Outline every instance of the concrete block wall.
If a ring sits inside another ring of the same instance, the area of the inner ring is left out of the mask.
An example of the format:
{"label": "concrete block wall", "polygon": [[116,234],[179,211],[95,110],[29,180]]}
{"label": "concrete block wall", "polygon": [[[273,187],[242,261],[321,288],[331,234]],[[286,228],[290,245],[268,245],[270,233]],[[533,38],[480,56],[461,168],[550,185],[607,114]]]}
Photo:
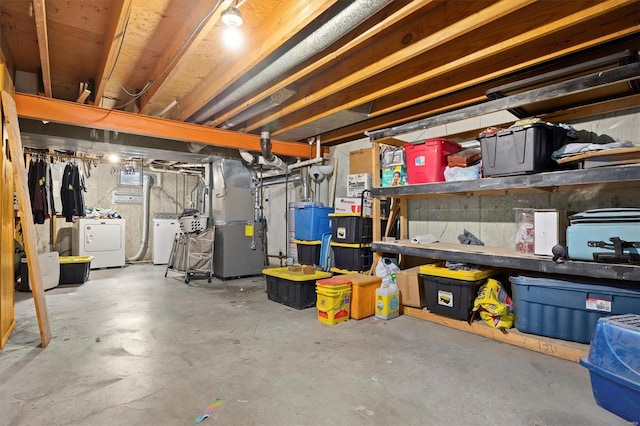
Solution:
{"label": "concrete block wall", "polygon": [[[640,187],[636,189],[602,190],[596,188],[578,191],[531,194],[520,194],[500,196],[450,197],[410,200],[408,206],[409,236],[430,233],[442,241],[456,243],[458,235],[466,229],[492,247],[513,247],[515,239],[515,208],[553,208],[570,211],[581,211],[592,208],[611,207],[640,207]],[[87,180],[88,191],[84,197],[88,206],[117,209],[127,221],[127,258],[136,253],[140,245],[142,205],[111,205],[111,191],[140,191],[139,188],[118,186],[118,175],[110,164],[100,163]],[[289,240],[287,230],[287,202],[300,201],[300,183],[289,184],[286,190],[284,184],[266,187],[264,191],[264,212],[268,225],[268,254],[275,255],[287,252]],[[634,109],[570,123],[586,138],[595,141],[606,139],[617,140],[629,140],[640,145],[640,108]],[[192,189],[197,185],[197,178],[188,176],[163,173],[161,186],[152,188],[151,203],[151,212],[181,212],[189,203]],[[333,164],[337,159],[337,167],[332,176],[316,186],[313,182],[314,200],[331,206],[329,198],[331,187],[335,183],[335,197],[347,196],[347,176],[349,172],[349,152],[370,146],[368,138],[363,139],[331,148],[331,159],[325,162]],[[71,249],[71,228],[63,220],[58,220],[59,229],[57,247],[61,254],[69,254]],[[37,225],[38,248],[41,252],[50,250],[49,239],[49,221],[42,225]],[[407,140],[443,135],[427,132],[420,132],[419,138],[409,135]],[[146,259],[151,259],[151,249],[147,249]],[[270,262],[277,265],[278,259],[271,257]],[[152,245],[152,230],[148,247]]]}
{"label": "concrete block wall", "polygon": [[[120,168],[109,163],[99,163],[90,169],[90,174],[86,179],[87,192],[85,194],[85,206],[116,210],[126,221],[126,256],[131,257],[137,253],[141,243],[143,204],[112,204],[112,191],[123,192],[142,193],[142,187],[136,186],[121,186],[118,179]],[[153,233],[152,223],[153,213],[180,213],[190,204],[192,190],[198,185],[198,178],[190,175],[158,172],[152,172],[160,174],[160,185],[154,185],[151,190],[150,203],[149,232],[148,248],[143,260],[150,260],[152,255]],[[55,248],[61,255],[72,255],[72,223],[67,223],[64,218],[57,218],[57,236]],[[46,220],[44,224],[36,226],[39,253],[53,250],[50,243],[50,220]]]}
{"label": "concrete block wall", "polygon": [[[511,248],[515,246],[515,208],[557,209],[572,212],[577,212],[595,208],[618,207],[627,207],[640,208],[640,184],[638,187],[629,189],[601,189],[596,187],[577,191],[556,192],[533,194],[510,194],[502,196],[451,196],[408,200],[409,237],[429,233],[437,237],[441,242],[458,243],[457,237],[466,229],[482,240],[487,246]],[[640,108],[608,114],[587,120],[580,120],[569,123],[578,131],[582,140],[591,142],[630,141],[640,146]],[[348,152],[369,146],[368,139],[341,145],[332,150],[332,155],[348,158]],[[420,138],[444,135],[420,131]],[[397,137],[408,141],[416,138],[415,133],[405,138]]]}

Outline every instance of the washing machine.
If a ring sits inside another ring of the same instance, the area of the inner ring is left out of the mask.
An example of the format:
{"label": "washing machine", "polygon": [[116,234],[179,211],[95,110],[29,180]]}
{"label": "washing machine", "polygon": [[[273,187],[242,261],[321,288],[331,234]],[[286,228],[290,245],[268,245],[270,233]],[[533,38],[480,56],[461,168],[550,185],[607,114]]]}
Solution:
{"label": "washing machine", "polygon": [[178,218],[179,214],[169,213],[155,213],[153,217],[153,239],[152,258],[153,264],[167,264],[171,253],[171,251],[176,234],[181,232]]}
{"label": "washing machine", "polygon": [[125,265],[125,245],[126,239],[124,219],[93,219],[83,218],[77,220],[74,224],[72,234],[73,238],[72,253],[75,256],[93,256],[90,267],[92,269],[110,267],[120,267]]}

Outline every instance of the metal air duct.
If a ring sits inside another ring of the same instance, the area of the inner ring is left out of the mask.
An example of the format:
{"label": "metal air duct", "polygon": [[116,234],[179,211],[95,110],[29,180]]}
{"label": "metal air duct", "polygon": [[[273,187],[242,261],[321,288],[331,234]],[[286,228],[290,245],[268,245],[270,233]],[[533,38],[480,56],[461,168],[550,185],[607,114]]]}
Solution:
{"label": "metal air duct", "polygon": [[313,33],[274,61],[247,82],[222,99],[212,99],[198,112],[191,116],[187,121],[202,124],[215,114],[237,102],[316,54],[322,51],[391,2],[393,0],[355,0],[344,9]]}
{"label": "metal air duct", "polygon": [[219,127],[222,129],[229,129],[239,125],[253,117],[280,105],[285,101],[293,96],[297,92],[294,89],[286,87],[272,94],[267,98],[259,102],[228,120]]}

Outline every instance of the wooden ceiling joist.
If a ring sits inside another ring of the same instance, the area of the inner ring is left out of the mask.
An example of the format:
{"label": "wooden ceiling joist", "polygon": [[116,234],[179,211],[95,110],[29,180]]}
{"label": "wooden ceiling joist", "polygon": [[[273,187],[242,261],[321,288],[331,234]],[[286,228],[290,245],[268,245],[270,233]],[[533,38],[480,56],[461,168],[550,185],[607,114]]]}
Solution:
{"label": "wooden ceiling joist", "polygon": [[124,38],[126,25],[130,15],[132,0],[112,0],[113,5],[117,8],[116,16],[113,20],[108,33],[107,42],[98,70],[98,74],[95,79],[96,83],[94,105],[100,105],[106,86],[118,56],[118,52]]}
{"label": "wooden ceiling joist", "polygon": [[[454,70],[471,65],[485,59],[498,56],[505,52],[525,45],[539,39],[596,18],[617,8],[630,4],[636,0],[614,0],[607,6],[599,4],[522,34],[516,36],[497,44],[482,49],[437,68],[427,71],[391,88],[393,92],[397,92],[407,87],[436,78]],[[430,93],[426,96],[414,96],[411,102],[397,102],[384,109],[377,109],[371,114],[376,116],[383,114],[429,99],[451,92],[455,90],[512,73],[579,50],[588,48],[599,43],[600,39],[591,39],[588,43],[570,47],[566,49],[554,51],[551,55],[542,55],[531,61],[521,62],[517,65],[468,81],[459,87],[451,87],[447,90],[442,92]],[[637,27],[631,29],[629,33],[635,32]]]}
{"label": "wooden ceiling joist", "polygon": [[[18,93],[14,93],[14,97],[19,117],[42,120],[83,127],[114,131],[187,142],[192,142],[215,146],[260,152],[260,137],[256,135],[225,130],[159,118],[100,108],[94,106]],[[273,154],[291,157],[310,158],[309,145],[305,143],[296,143],[271,140]]]}
{"label": "wooden ceiling joist", "polygon": [[[545,25],[470,54],[431,70],[422,73],[394,84],[386,86],[376,91],[372,91],[365,96],[353,99],[347,102],[340,102],[335,108],[322,108],[321,112],[312,115],[308,113],[305,119],[283,126],[273,134],[277,135],[304,124],[309,123],[346,109],[355,107],[427,81],[457,69],[500,54],[551,34],[586,22],[618,8],[632,4],[635,0],[608,0]],[[396,103],[384,110],[377,110],[371,114],[376,116],[403,108],[419,102],[424,101],[448,94],[485,81],[517,71],[578,50],[574,47],[552,53],[499,71],[489,75],[483,75],[473,80],[435,92],[429,91],[426,95],[413,97],[411,102],[401,103]],[[274,118],[272,116],[253,123],[246,128],[248,132]],[[580,48],[587,48],[603,41],[595,38],[587,45],[581,45]],[[628,34],[638,31],[636,26],[623,33]],[[620,33],[613,34],[609,39],[620,37]]]}
{"label": "wooden ceiling joist", "polygon": [[248,108],[254,105],[287,86],[293,84],[314,72],[364,43],[388,28],[434,1],[435,0],[415,0],[408,3],[381,22],[373,26],[360,34],[335,51],[312,63],[303,69],[293,73],[266,88],[260,93],[244,101],[239,105],[213,119],[210,124],[215,126],[219,125]]}
{"label": "wooden ceiling joist", "polygon": [[[372,77],[381,72],[389,69],[436,47],[458,38],[478,28],[485,26],[498,19],[532,3],[535,0],[503,0],[451,25],[421,40],[391,54],[368,66],[364,67],[361,71],[337,81],[323,88],[312,94],[308,94],[302,99],[290,104],[267,116],[249,125],[246,131],[252,131],[284,116],[337,93],[357,83]],[[341,106],[325,115],[327,116],[338,111],[358,106],[367,102],[367,101],[343,107]],[[300,124],[309,123],[318,119],[314,117]],[[291,129],[278,129],[279,134]],[[376,99],[372,96],[370,100]]]}
{"label": "wooden ceiling joist", "polygon": [[[202,41],[210,32],[219,20],[222,12],[222,2],[217,0],[213,0],[205,4],[197,4],[201,7],[196,7],[189,16],[185,18],[181,29],[182,33],[173,38],[172,44],[163,53],[162,57],[157,61],[155,66],[149,75],[154,78],[153,83],[141,97],[140,108],[140,113],[147,113],[149,107],[165,86],[173,77],[181,67],[185,58],[194,51]],[[205,15],[210,15],[202,23],[199,28],[196,28]],[[196,33],[192,35],[194,28],[196,29]],[[191,39],[192,39],[185,44],[185,40]],[[213,10],[217,3],[217,8]]]}
{"label": "wooden ceiling joist", "polygon": [[[277,8],[273,15],[266,21],[267,25],[261,30],[262,36],[257,38],[256,45],[247,47],[258,54],[247,55],[244,60],[238,61],[228,68],[214,70],[183,98],[183,106],[182,119],[186,120],[203,107],[212,99],[217,96],[240,76],[248,71],[273,52],[286,40],[290,38],[333,5],[337,0],[318,0],[310,2],[289,2],[286,7]],[[288,25],[282,25],[282,21],[286,21]]]}
{"label": "wooden ceiling joist", "polygon": [[52,96],[52,89],[50,63],[48,36],[47,21],[45,0],[33,0],[34,11],[36,27],[39,50],[40,62],[45,96],[51,98]]}

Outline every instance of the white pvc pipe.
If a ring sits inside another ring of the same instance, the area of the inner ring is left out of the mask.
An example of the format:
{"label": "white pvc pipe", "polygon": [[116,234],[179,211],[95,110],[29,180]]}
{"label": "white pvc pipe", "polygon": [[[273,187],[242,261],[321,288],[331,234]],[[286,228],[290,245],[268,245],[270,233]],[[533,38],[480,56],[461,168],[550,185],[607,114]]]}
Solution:
{"label": "white pvc pipe", "polygon": [[317,136],[316,139],[316,158],[320,158],[321,156],[321,145],[320,136]]}

